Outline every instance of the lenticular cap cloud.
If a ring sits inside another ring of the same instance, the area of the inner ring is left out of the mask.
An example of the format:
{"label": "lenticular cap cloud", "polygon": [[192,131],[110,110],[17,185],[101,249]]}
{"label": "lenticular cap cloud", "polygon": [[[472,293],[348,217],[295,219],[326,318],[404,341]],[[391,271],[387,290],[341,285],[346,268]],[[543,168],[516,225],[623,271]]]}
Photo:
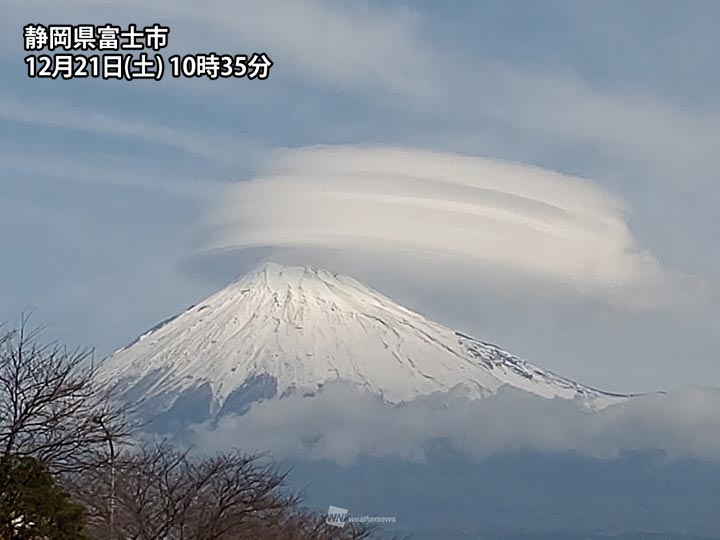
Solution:
{"label": "lenticular cap cloud", "polygon": [[475,261],[517,273],[546,277],[566,283],[582,291],[601,294],[636,287],[662,286],[669,276],[653,256],[639,248],[625,220],[626,209],[622,201],[590,181],[535,167],[464,155],[397,148],[352,146],[318,146],[276,151],[256,177],[232,184],[223,194],[211,216],[215,234],[210,246],[213,251],[260,247],[329,249],[353,252],[382,252],[384,258],[404,251],[461,258],[465,263]]}

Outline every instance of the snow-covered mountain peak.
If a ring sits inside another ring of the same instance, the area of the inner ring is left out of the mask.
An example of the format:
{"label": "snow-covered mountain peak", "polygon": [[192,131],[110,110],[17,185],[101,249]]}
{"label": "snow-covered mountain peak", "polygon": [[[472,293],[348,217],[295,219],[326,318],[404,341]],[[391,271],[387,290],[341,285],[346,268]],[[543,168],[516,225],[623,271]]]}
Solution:
{"label": "snow-covered mountain peak", "polygon": [[266,309],[277,309],[284,314],[286,323],[296,319],[299,323],[306,318],[316,316],[324,317],[326,308],[334,313],[345,312],[358,312],[368,307],[391,312],[397,316],[418,317],[418,315],[408,310],[353,278],[326,270],[305,266],[285,266],[272,262],[268,262],[242,277],[215,295],[228,298],[237,295],[242,295],[246,301],[251,298],[255,300],[270,300],[269,305],[265,305]]}
{"label": "snow-covered mountain peak", "polygon": [[623,398],[594,390],[533,366],[495,346],[454,331],[401,306],[353,278],[310,267],[288,267],[269,262],[172,319],[148,331],[129,346],[118,351],[100,365],[99,376],[106,381],[116,383],[127,399],[149,401],[159,413],[178,406],[189,396],[206,399],[209,415],[241,409],[257,399],[278,398],[291,393],[313,394],[329,381],[344,380],[395,404],[438,392],[462,389],[472,399],[492,394],[505,384],[548,398],[580,399],[596,409]]}

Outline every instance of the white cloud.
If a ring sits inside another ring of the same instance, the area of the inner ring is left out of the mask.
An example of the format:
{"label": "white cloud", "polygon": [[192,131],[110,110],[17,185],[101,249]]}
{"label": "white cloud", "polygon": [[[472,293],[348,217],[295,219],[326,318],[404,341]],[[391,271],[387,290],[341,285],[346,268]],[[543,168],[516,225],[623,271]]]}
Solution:
{"label": "white cloud", "polygon": [[209,247],[219,251],[266,246],[367,254],[383,253],[376,266],[386,266],[418,253],[427,258],[445,258],[467,267],[466,279],[471,282],[473,273],[490,268],[493,273],[512,272],[518,278],[549,279],[592,296],[622,302],[645,303],[666,300],[670,285],[679,283],[651,254],[639,247],[626,223],[624,205],[620,200],[589,181],[538,168],[462,155],[383,147],[323,146],[276,152],[258,176],[231,186],[221,196],[210,218],[217,232]]}
{"label": "white cloud", "polygon": [[658,394],[638,397],[592,414],[566,399],[545,400],[520,391],[508,389],[484,400],[470,401],[450,396],[434,396],[395,407],[382,403],[379,399],[340,383],[331,383],[315,398],[292,397],[258,403],[244,416],[225,416],[215,429],[205,425],[196,427],[193,439],[198,448],[211,450],[236,446],[249,451],[268,450],[276,456],[327,459],[346,464],[351,463],[361,456],[392,456],[422,461],[426,445],[436,439],[448,439],[456,448],[480,460],[501,453],[528,449],[548,453],[575,451],[599,458],[612,458],[627,450],[663,450],[671,457],[693,457],[715,461],[720,460],[720,443],[714,435],[720,428],[720,389],[691,388],[668,395]]}

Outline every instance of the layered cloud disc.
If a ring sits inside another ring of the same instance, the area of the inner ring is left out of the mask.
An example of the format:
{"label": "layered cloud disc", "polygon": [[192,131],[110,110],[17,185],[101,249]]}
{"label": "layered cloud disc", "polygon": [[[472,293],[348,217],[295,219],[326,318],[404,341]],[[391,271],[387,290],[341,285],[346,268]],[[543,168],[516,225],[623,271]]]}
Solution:
{"label": "layered cloud disc", "polygon": [[620,289],[662,286],[668,277],[656,259],[639,248],[626,223],[624,202],[587,180],[529,166],[455,154],[382,147],[322,146],[278,151],[256,177],[229,186],[212,214],[214,236],[210,246],[214,251],[266,246],[281,248],[319,249],[370,254],[381,251],[383,259],[406,253],[456,257],[466,264],[477,262],[500,271],[512,270],[515,274],[548,277],[587,292],[603,294]]}

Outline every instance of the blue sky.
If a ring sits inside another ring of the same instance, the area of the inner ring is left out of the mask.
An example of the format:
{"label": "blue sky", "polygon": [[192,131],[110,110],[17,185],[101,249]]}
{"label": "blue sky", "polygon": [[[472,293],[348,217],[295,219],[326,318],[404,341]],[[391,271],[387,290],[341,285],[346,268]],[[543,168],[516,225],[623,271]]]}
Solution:
{"label": "blue sky", "polygon": [[[36,319],[68,343],[96,345],[101,356],[124,344],[147,327],[206,296],[259,257],[252,251],[228,262],[206,255],[214,213],[230,182],[254,177],[280,149],[319,145],[374,145],[478,156],[536,165],[587,179],[623,201],[634,246],[655,256],[664,269],[702,286],[688,293],[674,280],[665,285],[691,301],[646,310],[609,302],[558,282],[546,288],[525,274],[500,280],[490,272],[454,272],[435,261],[422,276],[399,260],[385,273],[386,260],[364,256],[358,277],[430,316],[508,348],[534,362],[587,383],[622,392],[720,382],[717,287],[720,264],[719,229],[720,104],[718,67],[720,6],[715,2],[403,2],[399,3],[299,1],[291,2],[105,2],[94,0],[20,2],[11,0],[2,7],[0,107],[0,299],[0,320],[15,320],[22,309],[36,308]],[[165,80],[161,82],[73,81],[31,80],[26,77],[21,29],[26,23],[162,23],[171,27],[169,52],[267,52],[275,63],[268,81]],[[316,256],[296,249],[291,258],[315,262]]]}

